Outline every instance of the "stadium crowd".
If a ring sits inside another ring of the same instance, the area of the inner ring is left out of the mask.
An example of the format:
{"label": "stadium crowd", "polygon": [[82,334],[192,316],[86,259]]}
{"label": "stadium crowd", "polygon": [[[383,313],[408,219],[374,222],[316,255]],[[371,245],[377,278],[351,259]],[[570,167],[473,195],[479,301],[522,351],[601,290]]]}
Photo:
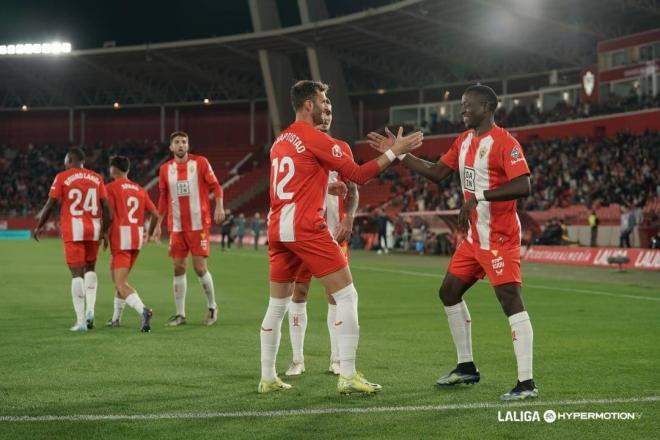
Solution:
{"label": "stadium crowd", "polygon": [[[12,217],[32,215],[38,211],[46,200],[54,177],[58,172],[63,170],[64,158],[70,146],[45,144],[39,145],[30,144],[25,148],[20,148],[10,145],[0,144],[0,194],[0,215]],[[108,165],[110,157],[120,154],[129,157],[132,163],[130,177],[142,185],[156,175],[158,162],[167,156],[167,146],[156,142],[147,141],[141,142],[127,141],[122,143],[106,145],[101,142],[83,147],[87,157],[85,166],[102,174],[108,182]]]}
{"label": "stadium crowd", "polygon": [[[614,96],[606,101],[599,103],[571,105],[563,101],[558,102],[551,110],[541,111],[534,103],[527,105],[522,104],[514,105],[509,112],[504,107],[500,107],[495,114],[496,123],[501,126],[509,128],[514,127],[564,121],[584,118],[593,116],[660,107],[660,93],[655,96],[649,95],[640,95],[632,94],[626,97]],[[450,121],[446,119],[423,121],[420,128],[427,134],[445,134],[463,131],[464,126],[461,120],[455,121]]]}

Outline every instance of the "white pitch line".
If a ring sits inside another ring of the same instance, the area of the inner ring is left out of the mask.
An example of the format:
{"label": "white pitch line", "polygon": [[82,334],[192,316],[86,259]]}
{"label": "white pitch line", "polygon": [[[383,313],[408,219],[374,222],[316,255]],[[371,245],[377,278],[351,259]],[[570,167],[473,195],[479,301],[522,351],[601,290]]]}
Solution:
{"label": "white pitch line", "polygon": [[[660,297],[653,297],[615,293],[603,291],[583,289],[568,288],[552,286],[524,283],[523,286],[543,289],[564,292],[573,292],[594,295],[615,297],[651,301],[660,301]],[[440,280],[444,278],[444,274],[435,274],[426,272],[422,272],[383,268],[377,267],[371,267],[359,265],[350,265],[351,268],[361,270],[365,270],[377,272],[406,275],[434,278]],[[251,255],[242,255],[240,256],[257,257],[256,255]]]}
{"label": "white pitch line", "polygon": [[[660,297],[651,297],[635,295],[623,294],[595,290],[568,288],[534,284],[523,283],[523,288],[526,286],[530,287],[557,291],[582,293],[594,295],[618,297],[652,301],[660,301]],[[440,280],[444,278],[444,275],[440,275],[424,272],[409,271],[392,269],[378,268],[356,265],[351,265],[351,268],[365,270],[388,273],[436,278]]]}
{"label": "white pitch line", "polygon": [[604,399],[593,399],[546,401],[539,400],[528,402],[494,403],[479,403],[434,405],[402,406],[334,408],[300,409],[261,411],[202,412],[171,413],[96,415],[89,414],[71,415],[15,416],[0,416],[0,422],[47,422],[51,421],[62,422],[115,421],[166,420],[189,419],[238,418],[251,418],[288,417],[315,415],[344,414],[384,413],[389,412],[413,412],[434,411],[438,412],[468,409],[497,409],[525,407],[551,407],[586,405],[600,405],[660,402],[660,396],[648,396],[644,397]]}

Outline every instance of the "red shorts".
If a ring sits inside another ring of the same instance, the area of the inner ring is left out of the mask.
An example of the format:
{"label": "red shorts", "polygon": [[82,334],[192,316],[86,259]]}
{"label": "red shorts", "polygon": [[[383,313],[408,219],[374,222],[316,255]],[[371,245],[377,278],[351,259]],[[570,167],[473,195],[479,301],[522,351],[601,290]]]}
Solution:
{"label": "red shorts", "polygon": [[[303,264],[298,271],[295,277],[295,283],[309,284],[312,278],[312,274],[310,270]],[[349,243],[345,242],[339,245],[342,253],[345,257],[347,262],[349,261],[349,251],[348,244]]]}
{"label": "red shorts", "polygon": [[135,263],[139,254],[140,250],[118,250],[112,252],[111,259],[111,269],[127,268],[131,269]]}
{"label": "red shorts", "polygon": [[466,240],[463,240],[452,257],[448,268],[448,272],[466,282],[471,283],[478,279],[482,279],[487,275],[492,286],[514,283],[522,284],[521,268],[520,261],[520,248],[505,249],[497,250],[484,250],[477,248],[471,243]]}
{"label": "red shorts", "polygon": [[202,230],[198,231],[170,232],[169,251],[169,256],[175,258],[183,258],[187,257],[189,253],[195,256],[199,256],[208,257],[210,252],[209,231],[207,230]]}
{"label": "red shorts", "polygon": [[96,264],[99,246],[99,241],[66,241],[64,245],[65,261],[69,267],[81,267],[90,264]]}
{"label": "red shorts", "polygon": [[337,242],[328,235],[321,235],[318,239],[298,242],[281,242],[277,241],[269,242],[269,277],[270,281],[282,283],[297,281],[299,271],[304,267],[316,278],[320,278],[338,271],[347,266],[347,259]]}

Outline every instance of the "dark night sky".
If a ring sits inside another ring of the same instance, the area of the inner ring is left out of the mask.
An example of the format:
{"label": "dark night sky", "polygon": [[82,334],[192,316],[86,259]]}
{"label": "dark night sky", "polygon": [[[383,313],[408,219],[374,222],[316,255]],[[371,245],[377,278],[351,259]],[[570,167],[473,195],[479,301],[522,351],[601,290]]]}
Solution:
{"label": "dark night sky", "polygon": [[[247,0],[168,0],[158,2],[135,0],[131,1],[65,0],[60,1],[46,0],[3,0],[0,9],[0,44],[27,42],[33,43],[53,40],[70,41],[75,49],[101,47],[104,41],[113,40],[119,45],[141,44],[228,35],[252,31],[249,9]],[[392,3],[391,0],[326,0],[331,17]],[[300,23],[296,0],[277,0],[283,26],[295,25]]]}

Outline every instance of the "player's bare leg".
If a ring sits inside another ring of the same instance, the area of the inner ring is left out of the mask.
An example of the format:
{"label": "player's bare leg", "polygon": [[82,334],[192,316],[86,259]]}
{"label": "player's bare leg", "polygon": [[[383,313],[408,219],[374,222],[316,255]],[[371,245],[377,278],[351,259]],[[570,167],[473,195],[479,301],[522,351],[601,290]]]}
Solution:
{"label": "player's bare leg", "polygon": [[176,309],[176,314],[169,319],[168,326],[177,326],[186,324],[185,305],[185,300],[187,289],[187,280],[186,276],[187,264],[187,257],[173,257],[173,267],[174,271],[173,286],[173,291]]}
{"label": "player's bare leg", "polygon": [[72,275],[71,291],[73,304],[76,315],[76,324],[70,328],[71,331],[80,332],[88,331],[85,316],[85,297],[84,280],[85,266],[80,266],[78,267],[69,267]]}
{"label": "player's bare leg", "polygon": [[305,371],[304,358],[304,342],[307,325],[307,312],[306,308],[309,289],[309,283],[295,282],[293,290],[292,300],[289,306],[288,313],[289,331],[293,355],[293,359],[291,364],[285,373],[286,376],[296,376],[300,375]]}
{"label": "player's bare leg", "polygon": [[447,273],[439,290],[439,295],[444,307],[447,317],[451,335],[457,351],[457,365],[455,369],[438,379],[436,383],[440,385],[473,384],[479,382],[480,374],[473,361],[471,334],[471,318],[466,304],[463,300],[463,295],[477,280],[464,280],[450,273]]}
{"label": "player's bare leg", "polygon": [[95,306],[98,281],[95,271],[95,263],[87,263],[86,268],[85,266],[84,280],[86,308],[85,316],[88,329],[93,329],[94,327]]}
{"label": "player's bare leg", "polygon": [[368,382],[361,374],[356,371],[356,355],[359,337],[358,306],[358,295],[353,282],[349,267],[345,267],[331,274],[318,279],[329,294],[333,296],[337,306],[334,326],[336,330],[339,351],[340,369],[340,375],[338,383],[338,389],[341,394],[361,393],[370,394],[380,391],[382,387],[380,385]]}
{"label": "player's bare leg", "polygon": [[495,287],[495,292],[504,312],[509,319],[513,344],[517,362],[518,374],[518,380],[515,387],[510,391],[501,396],[501,400],[521,400],[532,397],[538,397],[538,390],[534,384],[532,371],[533,355],[533,331],[529,316],[524,307],[520,285],[516,283],[511,283]]}
{"label": "player's bare leg", "polygon": [[208,314],[205,323],[208,326],[212,325],[217,321],[218,313],[218,308],[215,299],[213,279],[207,267],[207,257],[199,256],[192,256],[193,263],[193,267],[197,275],[207,300]]}
{"label": "player's bare leg", "polygon": [[287,311],[293,292],[293,282],[279,283],[270,281],[270,293],[269,304],[265,315],[261,325],[260,335],[261,345],[261,380],[258,387],[258,393],[264,393],[289,389],[291,386],[283,382],[277,377],[276,368],[276,360],[281,337],[281,327],[284,316]]}
{"label": "player's bare leg", "polygon": [[[106,326],[113,328],[120,327],[122,313],[126,303],[124,299],[120,295],[119,291],[115,288],[115,292],[113,308],[113,315],[111,319],[106,322]],[[116,286],[114,271],[111,270],[111,274],[113,286]]]}
{"label": "player's bare leg", "polygon": [[128,284],[128,276],[130,272],[130,268],[117,268],[112,270],[115,286],[120,297],[141,316],[142,320],[141,325],[141,332],[147,332],[151,331],[150,322],[153,313],[152,309],[145,307],[136,290]]}

